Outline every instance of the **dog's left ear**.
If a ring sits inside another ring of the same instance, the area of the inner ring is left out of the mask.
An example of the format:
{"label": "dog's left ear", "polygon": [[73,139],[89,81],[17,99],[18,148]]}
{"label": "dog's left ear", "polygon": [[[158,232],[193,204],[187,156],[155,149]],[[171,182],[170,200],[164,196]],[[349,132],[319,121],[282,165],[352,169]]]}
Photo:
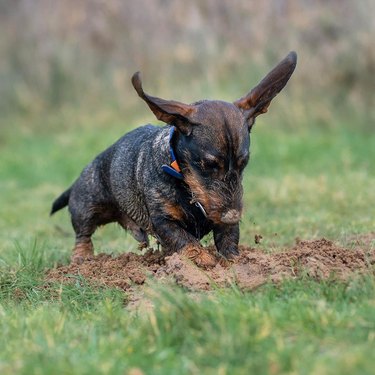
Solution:
{"label": "dog's left ear", "polygon": [[249,124],[249,129],[253,125],[255,118],[262,113],[266,113],[272,100],[285,86],[292,74],[296,66],[297,60],[297,55],[293,50],[272,70],[268,74],[263,80],[246,95],[233,103],[244,112]]}
{"label": "dog's left ear", "polygon": [[175,125],[181,132],[187,135],[191,133],[192,124],[189,120],[191,115],[195,114],[196,108],[192,105],[186,104],[172,100],[167,100],[149,95],[144,92],[140,76],[140,72],[136,72],[132,78],[132,84],[139,96],[144,100],[155,115],[157,119],[166,123]]}

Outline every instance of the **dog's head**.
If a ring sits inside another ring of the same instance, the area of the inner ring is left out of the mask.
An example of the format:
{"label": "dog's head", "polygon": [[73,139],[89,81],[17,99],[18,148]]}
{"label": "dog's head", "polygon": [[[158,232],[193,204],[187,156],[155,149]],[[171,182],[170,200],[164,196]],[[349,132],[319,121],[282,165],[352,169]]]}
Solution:
{"label": "dog's head", "polygon": [[257,116],[266,112],[271,101],[284,87],[295,69],[297,57],[296,52],[290,52],[261,82],[246,95],[232,103],[213,100],[204,100],[190,104],[186,104],[172,100],[166,100],[148,95],[143,91],[139,72],[135,73],[131,80],[138,94],[148,105],[158,119],[164,122],[175,126],[177,130],[176,135],[172,141],[175,148],[177,158],[183,173],[184,180],[188,185],[195,200],[203,205],[209,219],[216,224],[235,224],[240,220],[242,209],[242,174],[249,160],[250,132]]}

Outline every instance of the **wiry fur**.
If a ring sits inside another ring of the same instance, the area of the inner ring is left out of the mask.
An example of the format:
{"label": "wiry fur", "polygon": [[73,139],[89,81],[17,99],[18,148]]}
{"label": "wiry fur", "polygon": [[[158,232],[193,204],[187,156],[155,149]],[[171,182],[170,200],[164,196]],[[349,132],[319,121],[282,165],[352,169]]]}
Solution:
{"label": "wiry fur", "polygon": [[[242,210],[242,173],[249,159],[250,130],[256,116],[266,111],[270,101],[286,84],[295,67],[296,55],[292,52],[257,86],[246,96],[233,103],[205,100],[189,105],[150,96],[143,91],[139,75],[133,75],[133,84],[140,97],[144,99],[157,118],[168,123],[166,127],[143,126],[128,133],[94,159],[83,171],[73,185],[54,202],[51,214],[68,205],[76,235],[76,245],[72,260],[81,261],[93,252],[91,237],[97,227],[111,222],[117,222],[132,233],[135,239],[144,247],[148,245],[148,235],[154,236],[167,251],[184,251],[194,255],[193,247],[199,248],[199,240],[210,231],[214,232],[215,244],[219,253],[227,257],[238,253],[239,230],[238,224]],[[184,178],[179,180],[165,173],[160,166],[171,163],[169,150],[170,142],[169,137],[171,126],[176,128],[171,144],[174,150]],[[207,217],[201,211],[196,202],[204,207]]]}

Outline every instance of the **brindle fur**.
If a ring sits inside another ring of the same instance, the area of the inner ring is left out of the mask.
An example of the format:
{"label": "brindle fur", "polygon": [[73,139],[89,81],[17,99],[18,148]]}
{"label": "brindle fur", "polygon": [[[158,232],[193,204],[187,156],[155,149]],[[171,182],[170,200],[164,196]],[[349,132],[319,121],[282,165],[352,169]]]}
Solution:
{"label": "brindle fur", "polygon": [[[53,202],[51,214],[68,205],[77,239],[72,259],[79,262],[92,255],[93,251],[91,236],[99,225],[116,222],[129,231],[142,246],[148,246],[148,235],[153,235],[167,252],[181,251],[190,254],[199,254],[194,248],[200,249],[199,239],[213,230],[215,244],[219,254],[227,258],[238,254],[239,222],[242,210],[242,174],[249,160],[250,131],[257,116],[266,112],[271,101],[286,84],[293,72],[296,64],[296,54],[292,51],[249,93],[233,103],[214,100],[203,100],[189,105],[171,100],[166,100],[148,95],[143,90],[139,73],[133,75],[132,82],[138,94],[149,106],[158,119],[168,124],[164,128],[147,125],[131,131],[94,159],[84,170],[72,186]],[[171,126],[177,128],[171,141],[184,178],[179,180],[165,173],[160,166],[170,163],[169,136]],[[206,218],[194,202],[200,202],[207,214]],[[191,256],[196,262],[200,260]]]}

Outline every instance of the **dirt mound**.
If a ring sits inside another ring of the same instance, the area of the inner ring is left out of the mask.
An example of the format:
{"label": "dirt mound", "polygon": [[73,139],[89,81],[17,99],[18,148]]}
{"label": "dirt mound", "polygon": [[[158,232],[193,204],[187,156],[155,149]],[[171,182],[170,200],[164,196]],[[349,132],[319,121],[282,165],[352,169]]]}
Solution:
{"label": "dirt mound", "polygon": [[73,263],[66,266],[60,266],[47,272],[47,281],[58,282],[73,282],[82,277],[89,283],[113,286],[126,290],[130,288],[133,284],[139,285],[144,284],[148,276],[158,271],[165,263],[165,258],[161,252],[154,252],[150,250],[145,255],[139,255],[132,253],[125,253],[115,258],[107,254],[100,254],[91,259],[87,260],[81,264],[77,264]]}
{"label": "dirt mound", "polygon": [[[106,254],[100,254],[80,265],[74,264],[63,266],[50,270],[46,276],[48,282],[69,282],[76,281],[78,277],[82,277],[89,282],[98,285],[114,286],[129,291],[133,286],[143,284],[149,279],[170,279],[180,285],[192,290],[208,290],[215,286],[223,287],[235,284],[242,289],[252,289],[268,281],[278,282],[284,278],[294,278],[302,274],[318,279],[333,277],[344,280],[356,273],[366,273],[374,271],[375,257],[375,249],[348,249],[337,246],[331,241],[324,239],[310,241],[297,241],[293,248],[280,252],[270,254],[258,249],[240,246],[240,254],[233,263],[224,262],[218,258],[216,266],[209,269],[200,268],[179,254],[175,253],[165,258],[162,253],[149,250],[146,254],[142,255],[131,253],[125,253],[115,258]],[[206,250],[213,252],[212,247]]]}

